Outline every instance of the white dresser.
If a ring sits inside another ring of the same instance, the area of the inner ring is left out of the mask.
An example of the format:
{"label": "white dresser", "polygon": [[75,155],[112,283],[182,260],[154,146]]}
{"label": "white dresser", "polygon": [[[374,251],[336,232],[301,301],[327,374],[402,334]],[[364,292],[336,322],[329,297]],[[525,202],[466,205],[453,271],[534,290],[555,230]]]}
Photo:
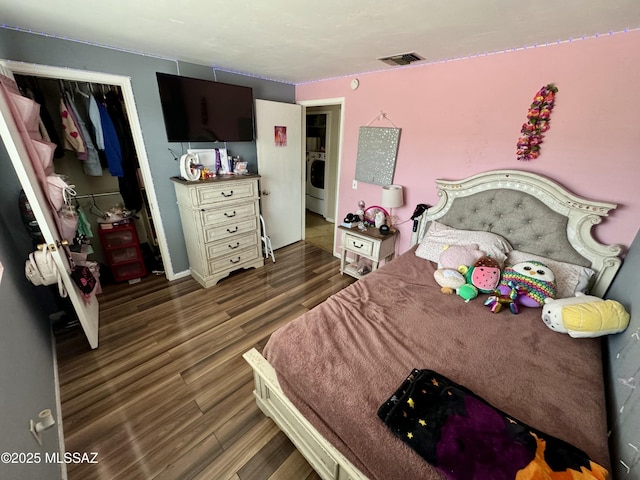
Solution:
{"label": "white dresser", "polygon": [[205,288],[211,287],[237,269],[263,266],[259,216],[258,175],[219,177],[202,181],[187,181],[177,177],[171,179],[174,183],[190,265],[191,275]]}

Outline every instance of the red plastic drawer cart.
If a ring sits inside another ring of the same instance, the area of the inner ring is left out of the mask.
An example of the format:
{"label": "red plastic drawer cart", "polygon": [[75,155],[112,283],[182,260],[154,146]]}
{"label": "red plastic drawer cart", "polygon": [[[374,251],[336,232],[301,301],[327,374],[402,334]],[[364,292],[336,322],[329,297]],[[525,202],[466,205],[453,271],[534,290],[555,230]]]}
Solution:
{"label": "red plastic drawer cart", "polygon": [[145,276],[147,272],[144,264],[135,225],[131,219],[126,219],[113,223],[100,223],[99,234],[106,259],[115,281],[118,282],[130,280]]}

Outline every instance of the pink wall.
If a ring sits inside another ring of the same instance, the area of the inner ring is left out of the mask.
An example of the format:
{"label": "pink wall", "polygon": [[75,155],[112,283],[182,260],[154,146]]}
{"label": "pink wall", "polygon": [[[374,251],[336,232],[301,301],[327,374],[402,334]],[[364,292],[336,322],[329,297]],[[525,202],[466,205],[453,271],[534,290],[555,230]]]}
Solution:
{"label": "pink wall", "polygon": [[[514,169],[531,171],[554,179],[577,195],[620,205],[612,215],[593,230],[600,242],[630,245],[639,227],[640,211],[640,57],[640,30],[542,47],[428,65],[357,75],[361,85],[355,92],[349,88],[352,77],[315,82],[296,86],[296,101],[345,97],[344,123],[337,221],[356,209],[357,200],[363,199],[369,205],[379,204],[381,187],[360,182],[357,191],[350,188],[355,172],[359,126],[367,126],[382,110],[396,126],[402,128],[394,182],[405,187],[405,206],[394,210],[401,220],[408,220],[416,203],[436,203],[435,178],[456,179],[493,169]],[[540,158],[529,162],[516,161],[515,145],[535,91],[549,83],[555,83],[559,90]],[[411,221],[399,226],[401,234],[398,252],[403,252],[409,247]],[[393,126],[389,121],[379,121],[371,126]]]}

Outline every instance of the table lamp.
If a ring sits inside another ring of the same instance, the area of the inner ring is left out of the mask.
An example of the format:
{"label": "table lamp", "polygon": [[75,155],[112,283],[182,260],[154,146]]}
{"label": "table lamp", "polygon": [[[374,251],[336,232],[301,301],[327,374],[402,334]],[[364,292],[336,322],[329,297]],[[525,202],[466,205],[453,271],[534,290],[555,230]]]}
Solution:
{"label": "table lamp", "polygon": [[392,228],[392,208],[399,207],[403,205],[403,187],[400,185],[386,185],[382,187],[381,206],[389,211],[389,227]]}

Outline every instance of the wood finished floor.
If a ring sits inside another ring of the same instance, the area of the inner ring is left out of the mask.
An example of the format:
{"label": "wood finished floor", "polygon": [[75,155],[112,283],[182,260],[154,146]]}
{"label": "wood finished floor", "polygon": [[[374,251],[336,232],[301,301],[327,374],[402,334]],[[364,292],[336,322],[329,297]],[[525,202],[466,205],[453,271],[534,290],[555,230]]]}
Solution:
{"label": "wood finished floor", "polygon": [[98,464],[68,464],[68,479],[126,479],[315,480],[319,478],[286,437],[256,406],[252,394],[254,376],[240,355],[254,346],[261,350],[274,330],[305,312],[354,281],[351,277],[339,275],[339,261],[328,252],[309,243],[299,242],[275,252],[277,262],[266,261],[263,268],[238,272],[209,290],[202,289],[191,277],[169,283],[164,277],[149,276],[136,285],[125,284],[106,289],[101,298],[100,347],[91,351],[80,330],[57,335],[56,341],[66,452],[98,452]]}
{"label": "wood finished floor", "polygon": [[306,210],[305,215],[305,241],[333,253],[334,244],[335,224],[331,222],[327,222],[323,216]]}

